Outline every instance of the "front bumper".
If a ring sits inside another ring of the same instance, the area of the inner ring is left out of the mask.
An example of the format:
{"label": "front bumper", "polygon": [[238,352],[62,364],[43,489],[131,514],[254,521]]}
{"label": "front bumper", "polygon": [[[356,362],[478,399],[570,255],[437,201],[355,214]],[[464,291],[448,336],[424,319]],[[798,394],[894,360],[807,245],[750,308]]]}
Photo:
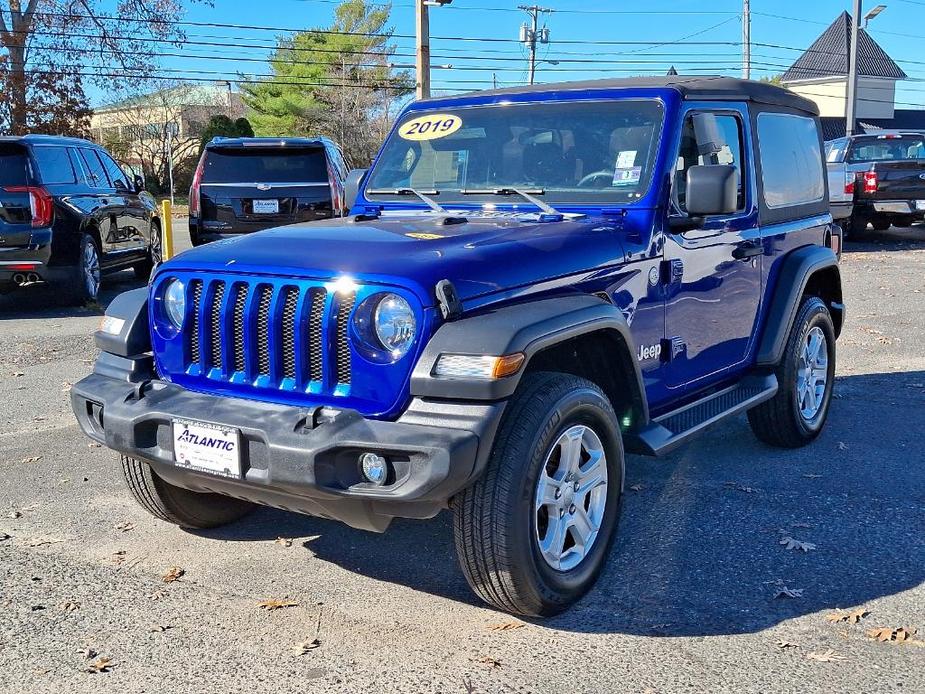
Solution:
{"label": "front bumper", "polygon": [[[159,475],[171,484],[195,491],[224,494],[275,507],[339,520],[358,528],[383,531],[394,517],[427,518],[436,515],[453,495],[471,483],[483,469],[505,403],[474,404],[415,400],[397,421],[368,420],[352,409],[301,408],[192,392],[165,381],[145,378],[146,364],[104,353],[92,373],[71,388],[71,402],[80,426],[89,437],[121,453],[147,461]],[[195,420],[238,429],[241,433],[242,479],[230,479],[193,471],[175,464],[172,429],[173,419]],[[358,464],[359,455],[368,450],[388,458],[394,472],[386,484],[378,487],[363,481]]]}

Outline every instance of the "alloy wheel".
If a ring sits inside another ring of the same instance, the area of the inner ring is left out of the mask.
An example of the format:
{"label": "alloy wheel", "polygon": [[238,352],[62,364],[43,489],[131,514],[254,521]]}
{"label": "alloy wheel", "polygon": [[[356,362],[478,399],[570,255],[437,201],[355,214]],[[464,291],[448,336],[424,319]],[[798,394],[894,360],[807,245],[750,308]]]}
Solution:
{"label": "alloy wheel", "polygon": [[802,418],[807,421],[813,420],[823,406],[828,378],[828,352],[827,341],[824,333],[820,327],[815,326],[807,333],[797,367],[796,392],[798,405]]}
{"label": "alloy wheel", "polygon": [[536,485],[534,505],[535,521],[535,539],[541,555],[548,565],[559,571],[568,571],[579,565],[588,554],[598,537],[606,509],[608,476],[606,455],[600,438],[589,426],[575,425],[563,432],[551,447]]}
{"label": "alloy wheel", "polygon": [[99,257],[94,242],[88,242],[84,244],[83,257],[83,270],[85,286],[87,291],[87,295],[91,298],[95,298],[98,294],[100,283],[100,268]]}

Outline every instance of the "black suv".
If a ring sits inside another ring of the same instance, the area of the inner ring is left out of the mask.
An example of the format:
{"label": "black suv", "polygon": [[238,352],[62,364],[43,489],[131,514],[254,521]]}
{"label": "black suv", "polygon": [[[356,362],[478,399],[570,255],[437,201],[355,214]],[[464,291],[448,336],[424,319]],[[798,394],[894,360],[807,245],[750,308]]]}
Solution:
{"label": "black suv", "polygon": [[194,246],[230,236],[253,232],[282,225],[341,216],[344,211],[344,182],[346,175],[346,165],[339,147],[327,138],[217,138],[207,144],[196,170],[189,196],[189,233]]}
{"label": "black suv", "polygon": [[160,226],[154,199],[142,189],[140,178],[130,179],[103,147],[83,139],[38,135],[0,138],[0,294],[18,287],[46,281],[58,285],[62,299],[70,303],[81,303],[97,298],[101,273],[132,267],[140,278],[147,279],[153,266],[160,260]]}

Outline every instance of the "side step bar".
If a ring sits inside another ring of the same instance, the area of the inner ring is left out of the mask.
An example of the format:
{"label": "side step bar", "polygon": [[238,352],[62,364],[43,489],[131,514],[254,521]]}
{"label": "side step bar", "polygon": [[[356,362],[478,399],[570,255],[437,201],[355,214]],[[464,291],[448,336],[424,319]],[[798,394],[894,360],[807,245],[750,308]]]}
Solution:
{"label": "side step bar", "polygon": [[625,442],[628,452],[657,456],[666,454],[709,427],[727,418],[745,411],[773,397],[779,391],[776,374],[758,376],[749,376],[732,386],[711,394],[701,399],[658,417],[642,430],[628,435]]}

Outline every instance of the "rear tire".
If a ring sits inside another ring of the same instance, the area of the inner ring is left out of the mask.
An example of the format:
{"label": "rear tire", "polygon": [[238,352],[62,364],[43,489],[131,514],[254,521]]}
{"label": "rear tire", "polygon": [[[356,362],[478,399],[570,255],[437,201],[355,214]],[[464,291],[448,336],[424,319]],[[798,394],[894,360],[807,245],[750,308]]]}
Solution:
{"label": "rear tire", "polygon": [[[818,436],[826,421],[831,400],[836,359],[834,326],[826,304],[819,297],[805,297],[793,325],[782,360],[776,370],[780,390],[773,398],[748,411],[748,419],[754,433],[761,441],[777,447],[794,448],[806,445]],[[822,343],[814,349],[814,345],[821,339]]]}
{"label": "rear tire", "polygon": [[60,295],[64,304],[82,306],[89,302],[97,300],[101,281],[100,251],[95,239],[90,235],[85,233],[80,236],[77,263],[71,270],[67,279],[61,288]]}
{"label": "rear tire", "polygon": [[149,226],[149,247],[147,253],[147,257],[133,266],[133,270],[137,279],[147,281],[150,277],[152,270],[162,262],[162,242],[160,224],[154,219]]}
{"label": "rear tire", "polygon": [[254,506],[250,502],[217,494],[193,492],[168,483],[155,473],[148,463],[122,455],[122,469],[128,489],[140,506],[157,518],[189,529],[205,529],[218,527],[238,520],[253,510]]}
{"label": "rear tire", "polygon": [[876,216],[870,221],[875,231],[883,231],[888,230],[891,226],[891,221],[888,217]]}
{"label": "rear tire", "polygon": [[517,615],[544,617],[561,612],[585,594],[600,575],[616,531],[622,494],[624,470],[623,449],[618,421],[609,400],[597,386],[584,378],[558,373],[527,373],[507,408],[483,477],[453,499],[455,545],[461,567],[475,594],[494,607]]}

